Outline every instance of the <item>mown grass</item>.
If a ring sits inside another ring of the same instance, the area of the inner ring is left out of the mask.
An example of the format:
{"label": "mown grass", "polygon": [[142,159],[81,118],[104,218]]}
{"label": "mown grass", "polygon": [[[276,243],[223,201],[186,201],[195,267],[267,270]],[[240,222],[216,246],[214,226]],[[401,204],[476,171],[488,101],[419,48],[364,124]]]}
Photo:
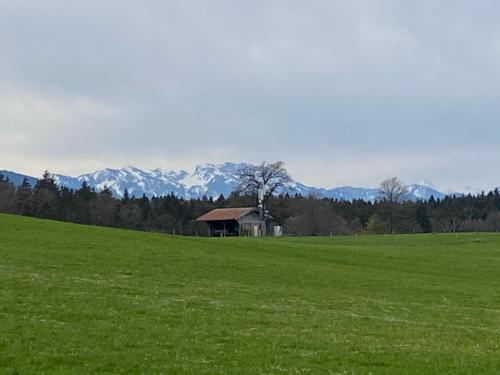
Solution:
{"label": "mown grass", "polygon": [[0,214],[0,373],[39,374],[138,373],[155,374],[500,374],[500,236],[495,234],[423,235],[367,237],[235,239],[186,238],[76,225]]}

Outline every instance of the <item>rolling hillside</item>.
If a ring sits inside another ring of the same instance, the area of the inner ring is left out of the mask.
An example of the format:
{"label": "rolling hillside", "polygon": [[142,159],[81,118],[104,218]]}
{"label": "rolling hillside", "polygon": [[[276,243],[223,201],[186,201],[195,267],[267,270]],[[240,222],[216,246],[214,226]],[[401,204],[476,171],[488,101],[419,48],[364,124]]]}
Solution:
{"label": "rolling hillside", "polygon": [[500,235],[486,234],[316,238],[249,239],[241,238],[186,238],[70,224],[0,214],[0,373],[56,373],[283,374],[498,374],[500,370],[500,278]]}

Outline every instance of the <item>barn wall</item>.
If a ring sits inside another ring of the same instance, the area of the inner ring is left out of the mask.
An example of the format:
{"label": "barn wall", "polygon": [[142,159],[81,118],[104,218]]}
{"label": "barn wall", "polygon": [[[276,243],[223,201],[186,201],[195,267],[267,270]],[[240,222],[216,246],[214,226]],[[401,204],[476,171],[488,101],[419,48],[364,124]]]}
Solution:
{"label": "barn wall", "polygon": [[254,224],[264,224],[264,220],[260,219],[260,218],[259,214],[255,213],[251,213],[249,214],[244,216],[237,221],[241,224],[247,223]]}
{"label": "barn wall", "polygon": [[262,236],[266,234],[266,226],[265,221],[261,219],[259,214],[253,212],[247,215],[246,215],[238,220],[241,230],[241,235],[248,235],[253,236],[254,230],[254,225],[259,225],[262,232]]}

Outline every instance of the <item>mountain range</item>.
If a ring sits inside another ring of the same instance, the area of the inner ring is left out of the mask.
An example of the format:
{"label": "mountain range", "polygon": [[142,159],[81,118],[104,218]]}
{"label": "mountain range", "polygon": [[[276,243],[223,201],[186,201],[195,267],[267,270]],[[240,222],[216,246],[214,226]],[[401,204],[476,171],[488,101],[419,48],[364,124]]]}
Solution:
{"label": "mountain range", "polygon": [[[75,177],[55,174],[54,177],[58,185],[78,189],[84,181],[99,191],[106,187],[110,189],[116,197],[122,197],[126,189],[130,196],[140,197],[144,194],[149,197],[172,194],[187,199],[196,199],[204,196],[218,198],[221,194],[227,197],[238,187],[238,172],[250,164],[229,162],[220,164],[206,164],[198,165],[192,173],[182,170],[178,171],[168,171],[160,169],[144,170],[131,166],[127,166],[120,169],[105,169]],[[362,199],[366,201],[373,201],[380,197],[382,193],[378,188],[345,186],[329,189],[308,186],[292,179],[286,186],[285,191],[291,194],[300,194],[304,196],[311,196],[331,198],[349,201],[356,199]],[[441,199],[448,195],[456,195],[457,193],[444,192],[438,191],[429,181],[408,185],[408,200],[428,200],[432,196],[437,199]],[[0,173],[6,176],[18,186],[25,176],[33,186],[36,182],[36,178],[9,171],[4,170]]]}

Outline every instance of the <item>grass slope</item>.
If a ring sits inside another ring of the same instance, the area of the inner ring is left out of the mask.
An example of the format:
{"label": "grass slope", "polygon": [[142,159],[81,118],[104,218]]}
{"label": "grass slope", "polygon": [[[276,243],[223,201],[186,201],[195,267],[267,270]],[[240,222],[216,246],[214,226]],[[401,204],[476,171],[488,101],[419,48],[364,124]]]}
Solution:
{"label": "grass slope", "polygon": [[282,374],[500,374],[500,236],[492,234],[428,235],[344,238],[222,239],[185,238],[77,225],[4,215],[0,215],[0,373],[51,373]]}

